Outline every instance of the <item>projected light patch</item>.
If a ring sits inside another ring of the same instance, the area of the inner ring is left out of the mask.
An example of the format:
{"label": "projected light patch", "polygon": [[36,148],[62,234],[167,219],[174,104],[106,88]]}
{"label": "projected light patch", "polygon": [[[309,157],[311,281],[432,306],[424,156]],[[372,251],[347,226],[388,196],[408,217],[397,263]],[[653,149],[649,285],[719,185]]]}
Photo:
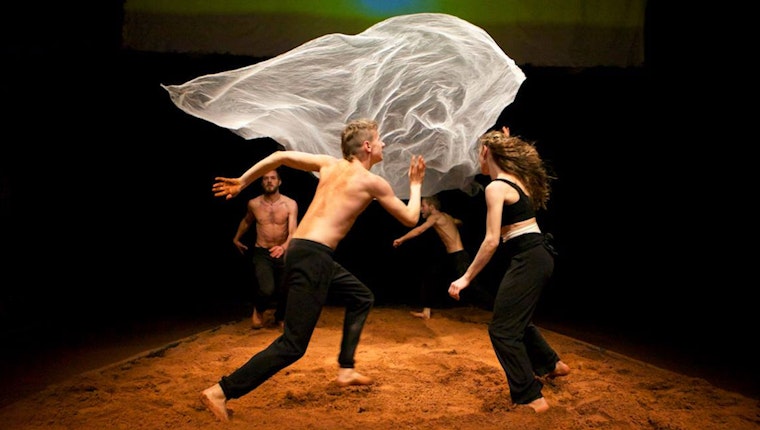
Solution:
{"label": "projected light patch", "polygon": [[363,0],[358,2],[362,7],[363,11],[368,15],[381,17],[413,13],[423,11],[435,12],[439,10],[439,2],[432,0]]}

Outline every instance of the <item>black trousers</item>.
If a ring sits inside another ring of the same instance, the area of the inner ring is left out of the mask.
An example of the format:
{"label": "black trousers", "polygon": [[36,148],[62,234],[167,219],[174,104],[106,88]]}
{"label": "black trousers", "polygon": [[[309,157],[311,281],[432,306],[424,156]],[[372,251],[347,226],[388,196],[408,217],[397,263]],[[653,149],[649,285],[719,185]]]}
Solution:
{"label": "black trousers", "polygon": [[479,281],[475,280],[459,294],[461,299],[459,302],[449,296],[448,291],[450,284],[464,274],[472,261],[468,252],[464,250],[447,253],[445,257],[434,264],[429,274],[423,279],[420,292],[420,306],[429,308],[458,306],[460,304],[467,304],[490,310],[493,303],[493,297],[481,286]]}
{"label": "black trousers", "polygon": [[284,271],[285,261],[284,257],[275,258],[271,256],[267,248],[257,247],[251,248],[251,258],[258,287],[254,295],[254,307],[261,315],[268,308],[271,301],[276,300],[275,317],[275,321],[279,322],[284,319],[287,291],[282,281]]}
{"label": "black trousers", "polygon": [[532,322],[532,318],[542,291],[549,281],[554,269],[554,257],[546,247],[543,233],[528,233],[511,239],[499,246],[493,262],[503,262],[507,267],[495,297],[492,320],[489,325],[489,335],[496,355],[506,375],[512,400],[515,404],[526,404],[541,397],[542,383],[536,376],[542,376],[554,370],[559,357]]}
{"label": "black trousers", "polygon": [[353,368],[355,354],[365,322],[374,303],[374,295],[370,289],[344,268],[334,261],[332,249],[319,243],[302,239],[292,239],[287,252],[284,280],[288,288],[288,295],[284,323],[284,333],[266,348],[256,354],[247,362],[229,375],[222,377],[219,383],[227,399],[239,398],[256,388],[279,371],[298,360],[304,355],[323,308],[329,297],[346,306],[338,363],[341,368]]}

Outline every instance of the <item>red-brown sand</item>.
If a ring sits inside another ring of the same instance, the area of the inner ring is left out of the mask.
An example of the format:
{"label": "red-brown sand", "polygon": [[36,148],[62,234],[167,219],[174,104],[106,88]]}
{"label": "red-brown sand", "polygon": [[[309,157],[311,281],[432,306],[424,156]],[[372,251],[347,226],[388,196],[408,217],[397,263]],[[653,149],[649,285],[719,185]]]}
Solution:
{"label": "red-brown sand", "polygon": [[756,400],[714,386],[704,380],[675,373],[544,329],[545,336],[572,370],[571,375],[546,382],[543,393],[552,408],[540,415],[525,407],[512,407],[504,374],[495,357],[486,330],[491,313],[470,307],[435,311],[432,319],[424,320],[410,316],[409,309],[376,307],[370,314],[357,354],[357,370],[376,380],[372,386],[338,387],[335,381],[343,311],[335,307],[326,307],[305,356],[241,399],[228,401],[232,420],[223,424],[201,403],[200,392],[235,369],[281,334],[276,326],[252,331],[250,318],[220,326],[96,370],[86,372],[57,383],[0,409],[0,428],[17,430],[94,429],[286,429],[446,429],[475,430],[498,429],[569,430],[601,429],[696,430],[760,430],[760,406]]}

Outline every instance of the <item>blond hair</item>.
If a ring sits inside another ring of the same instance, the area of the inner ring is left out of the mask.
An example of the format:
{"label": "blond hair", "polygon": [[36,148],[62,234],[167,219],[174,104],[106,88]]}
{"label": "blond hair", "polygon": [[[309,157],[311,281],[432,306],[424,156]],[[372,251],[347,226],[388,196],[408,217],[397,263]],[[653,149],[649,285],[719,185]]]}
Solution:
{"label": "blond hair", "polygon": [[341,148],[343,156],[346,160],[352,160],[358,152],[362,146],[363,142],[372,140],[373,136],[373,131],[377,131],[379,125],[375,120],[363,118],[350,121],[345,127],[341,134]]}

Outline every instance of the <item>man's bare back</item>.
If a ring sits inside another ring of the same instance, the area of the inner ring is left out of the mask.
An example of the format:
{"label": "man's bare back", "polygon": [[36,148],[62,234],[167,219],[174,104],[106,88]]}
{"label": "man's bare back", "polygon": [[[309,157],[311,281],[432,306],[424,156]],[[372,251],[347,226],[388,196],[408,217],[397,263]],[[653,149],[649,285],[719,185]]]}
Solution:
{"label": "man's bare back", "polygon": [[411,230],[404,235],[394,240],[393,246],[398,247],[406,241],[420,235],[432,227],[435,230],[446,249],[447,253],[451,253],[460,251],[464,249],[459,230],[459,226],[463,223],[458,219],[453,217],[447,213],[440,211],[439,207],[440,203],[436,197],[429,196],[422,198],[421,209],[421,214],[425,220],[425,222]]}
{"label": "man's bare back", "polygon": [[[393,246],[398,247],[408,240],[419,236],[430,228],[434,229],[445,247],[448,255],[453,259],[460,259],[460,254],[466,255],[459,231],[459,226],[463,223],[458,219],[453,217],[447,213],[440,211],[440,202],[437,196],[428,196],[421,199],[421,215],[424,217],[425,221],[402,236],[393,241]],[[430,299],[430,287],[423,285],[421,293],[423,306],[422,312],[410,312],[413,316],[424,319],[430,319],[432,310],[430,304],[434,301]],[[454,260],[455,266],[457,260]]]}
{"label": "man's bare back", "polygon": [[456,222],[457,220],[447,213],[443,212],[437,212],[430,215],[429,218],[433,218],[434,228],[446,249],[447,253],[452,253],[464,249],[458,227]]}
{"label": "man's bare back", "polygon": [[384,196],[392,195],[392,191],[387,182],[365,168],[358,160],[350,161],[342,159],[324,167],[320,172],[320,182],[310,205],[295,233],[294,237],[312,240],[326,245],[334,249],[338,243],[348,232],[361,212],[376,198],[380,199]]}
{"label": "man's bare back", "polygon": [[387,180],[371,172],[371,166],[383,160],[384,142],[380,139],[375,120],[359,119],[348,122],[341,135],[342,160],[330,156],[294,151],[276,151],[258,162],[238,178],[216,177],[212,190],[215,196],[231,199],[263,174],[282,165],[304,171],[319,172],[319,181],[313,199],[296,230],[288,248],[288,254],[297,256],[286,262],[285,268],[289,291],[282,335],[235,370],[201,393],[201,401],[220,421],[228,421],[231,416],[226,404],[229,399],[243,396],[304,354],[317,323],[321,309],[327,299],[328,289],[343,298],[346,308],[342,339],[338,358],[339,368],[336,382],[339,387],[373,384],[372,378],[362,375],[354,369],[354,355],[365,321],[374,301],[374,295],[370,289],[333,259],[332,252],[370,202],[376,199],[386,211],[404,225],[410,227],[419,223],[421,191],[426,166],[422,156],[412,156],[409,169],[410,195],[407,204],[398,198]]}

